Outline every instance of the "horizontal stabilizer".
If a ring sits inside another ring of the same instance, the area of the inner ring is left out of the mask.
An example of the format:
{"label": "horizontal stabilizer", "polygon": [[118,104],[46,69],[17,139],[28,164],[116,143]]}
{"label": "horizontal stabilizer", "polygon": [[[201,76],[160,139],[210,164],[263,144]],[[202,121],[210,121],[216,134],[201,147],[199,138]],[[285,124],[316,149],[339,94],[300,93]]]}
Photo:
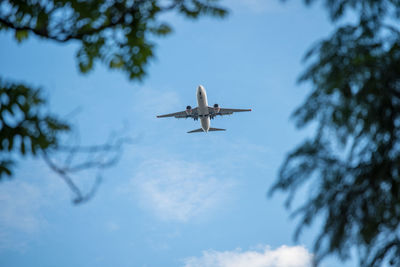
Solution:
{"label": "horizontal stabilizer", "polygon": [[209,131],[226,131],[226,129],[214,128],[209,128]]}
{"label": "horizontal stabilizer", "polygon": [[201,128],[197,129],[187,132],[188,133],[202,132],[204,131],[202,130],[204,129]]}
{"label": "horizontal stabilizer", "polygon": [[[226,129],[214,128],[209,128],[208,132],[209,131],[226,131]],[[187,132],[189,133],[202,132],[203,132],[205,131],[201,128],[197,129]]]}

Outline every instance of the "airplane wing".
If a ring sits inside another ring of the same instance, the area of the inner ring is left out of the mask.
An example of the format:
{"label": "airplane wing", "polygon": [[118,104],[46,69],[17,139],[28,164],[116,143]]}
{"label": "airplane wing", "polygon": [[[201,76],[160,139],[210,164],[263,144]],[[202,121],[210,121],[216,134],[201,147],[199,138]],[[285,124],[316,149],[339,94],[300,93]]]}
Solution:
{"label": "airplane wing", "polygon": [[174,113],[173,113],[162,115],[157,116],[157,118],[171,117],[180,118],[192,118],[196,119],[198,116],[198,114],[197,107],[188,112],[187,110]]}
{"label": "airplane wing", "polygon": [[209,111],[210,114],[214,116],[217,115],[230,115],[234,113],[235,112],[247,112],[252,110],[250,109],[236,109],[224,108],[220,108],[208,107]]}

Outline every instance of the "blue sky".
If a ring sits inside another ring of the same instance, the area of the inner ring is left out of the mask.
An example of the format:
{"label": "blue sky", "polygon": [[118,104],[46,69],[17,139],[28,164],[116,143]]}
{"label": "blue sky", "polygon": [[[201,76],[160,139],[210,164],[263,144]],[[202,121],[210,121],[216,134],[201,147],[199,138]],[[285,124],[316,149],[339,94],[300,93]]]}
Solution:
{"label": "blue sky", "polygon": [[[292,112],[302,101],[307,93],[307,85],[296,85],[296,79],[304,68],[301,60],[306,50],[317,40],[328,35],[332,28],[325,11],[318,7],[307,8],[294,1],[282,5],[279,1],[245,0],[229,0],[222,2],[231,9],[231,14],[224,20],[207,18],[192,22],[170,13],[164,17],[174,27],[174,33],[167,38],[157,39],[156,58],[148,67],[148,76],[140,83],[128,81],[123,73],[109,71],[99,64],[89,75],[79,75],[74,57],[78,46],[73,43],[62,45],[33,38],[19,45],[6,32],[0,35],[0,73],[3,78],[26,82],[44,89],[51,111],[71,119],[83,145],[103,143],[111,133],[122,129],[136,141],[125,148],[123,156],[117,165],[103,172],[104,180],[96,196],[88,203],[78,206],[71,205],[72,194],[61,179],[40,160],[26,158],[20,162],[12,180],[2,181],[0,188],[0,266],[265,266],[278,267],[309,266],[313,239],[318,230],[318,223],[304,233],[296,243],[292,239],[296,224],[284,207],[285,194],[277,194],[272,198],[267,198],[267,193],[287,152],[313,131],[297,131],[289,117]],[[191,120],[155,119],[156,115],[183,110],[188,105],[196,106],[195,90],[200,83],[207,91],[209,105],[217,103],[222,107],[254,109],[251,113],[242,113],[213,120],[212,127],[227,128],[227,132],[214,132],[206,134],[186,134],[190,130],[199,128],[199,123]],[[76,181],[84,190],[90,187],[94,174],[89,172],[75,177]],[[322,266],[338,266],[339,260],[330,257]],[[308,192],[301,192],[294,203],[301,203]]]}

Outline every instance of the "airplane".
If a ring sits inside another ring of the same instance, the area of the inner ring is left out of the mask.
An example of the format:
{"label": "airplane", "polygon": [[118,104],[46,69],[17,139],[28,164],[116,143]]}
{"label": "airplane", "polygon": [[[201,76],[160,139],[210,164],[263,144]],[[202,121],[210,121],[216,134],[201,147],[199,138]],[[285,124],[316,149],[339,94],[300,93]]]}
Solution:
{"label": "airplane", "polygon": [[210,120],[217,116],[230,115],[236,112],[244,112],[251,111],[251,109],[240,109],[220,108],[218,104],[216,104],[212,107],[208,106],[207,96],[205,88],[201,85],[199,85],[196,92],[197,98],[198,107],[192,108],[191,106],[187,106],[185,111],[181,111],[179,112],[162,115],[157,116],[157,118],[171,117],[180,118],[192,118],[197,121],[200,117],[201,128],[197,129],[187,132],[188,133],[205,132],[214,131],[227,131],[224,129],[214,128],[210,127]]}

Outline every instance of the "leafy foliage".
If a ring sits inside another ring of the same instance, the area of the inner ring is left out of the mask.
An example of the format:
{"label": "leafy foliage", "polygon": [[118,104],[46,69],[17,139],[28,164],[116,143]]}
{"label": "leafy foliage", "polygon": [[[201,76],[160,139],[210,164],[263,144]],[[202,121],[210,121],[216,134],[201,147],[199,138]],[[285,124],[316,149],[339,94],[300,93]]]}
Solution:
{"label": "leafy foliage", "polygon": [[292,202],[295,192],[305,183],[311,184],[310,198],[293,213],[301,218],[296,238],[304,226],[309,226],[319,214],[323,221],[322,230],[316,240],[314,249],[317,263],[326,255],[334,253],[345,259],[350,256],[350,249],[354,246],[359,247],[360,266],[380,266],[385,263],[400,267],[400,33],[394,24],[388,24],[389,19],[385,17],[392,10],[391,21],[395,22],[400,12],[398,1],[341,1],[325,0],[333,21],[343,15],[346,8],[352,8],[360,13],[358,24],[345,24],[339,27],[331,37],[319,43],[308,52],[306,56],[309,66],[300,78],[300,82],[311,82],[313,90],[304,103],[294,113],[298,127],[303,127],[315,121],[319,124],[316,135],[291,152],[282,166],[278,180],[272,188],[271,193],[277,190],[289,191],[288,205]]}
{"label": "leafy foliage", "polygon": [[58,144],[60,134],[69,130],[69,126],[51,114],[44,113],[45,100],[41,97],[39,89],[32,89],[22,84],[14,84],[5,82],[0,79],[0,151],[3,156],[0,160],[0,179],[6,175],[11,176],[12,174],[11,168],[14,164],[14,160],[10,157],[14,154],[24,155],[29,154],[36,155],[39,151],[44,151],[50,148],[56,148]]}
{"label": "leafy foliage", "polygon": [[171,0],[167,1],[151,0],[90,0],[86,1],[74,0],[15,1],[5,0],[0,3],[0,30],[14,30],[16,40],[20,42],[28,38],[28,34],[34,34],[43,38],[59,42],[78,41],[81,46],[76,54],[80,71],[84,73],[91,71],[96,61],[101,61],[111,69],[118,69],[127,73],[130,79],[141,79],[145,74],[145,67],[149,59],[153,57],[154,44],[150,39],[151,35],[161,36],[166,35],[172,30],[169,24],[158,20],[159,15],[172,9],[190,18],[196,18],[202,15],[210,15],[222,17],[226,14],[226,10],[218,6],[215,0]]}
{"label": "leafy foliage", "polygon": [[[346,16],[346,11],[351,11],[357,14],[361,17],[367,18],[376,22],[379,21],[383,21],[387,15],[398,19],[400,16],[400,12],[398,8],[400,3],[400,0],[383,0],[379,1],[373,0],[321,0],[328,11],[330,16],[331,20],[335,21],[341,19],[345,14]],[[318,1],[319,0],[303,0],[304,3],[308,5]]]}

